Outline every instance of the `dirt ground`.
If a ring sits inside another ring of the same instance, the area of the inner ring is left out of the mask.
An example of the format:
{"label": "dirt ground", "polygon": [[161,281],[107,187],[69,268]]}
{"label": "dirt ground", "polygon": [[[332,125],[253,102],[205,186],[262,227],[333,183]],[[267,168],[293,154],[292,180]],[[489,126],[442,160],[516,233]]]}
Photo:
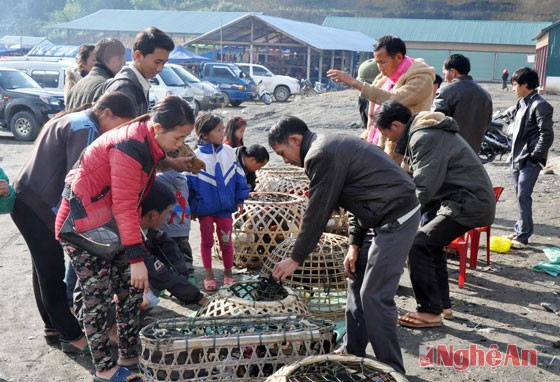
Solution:
{"label": "dirt ground", "polygon": [[[552,346],[554,342],[560,340],[559,316],[544,310],[539,304],[543,302],[553,303],[560,307],[560,279],[533,271],[532,266],[546,259],[542,249],[548,246],[560,246],[560,139],[556,138],[551,154],[555,174],[541,174],[533,195],[534,205],[535,232],[529,249],[502,254],[492,253],[490,267],[484,263],[485,249],[480,249],[478,269],[467,269],[467,283],[463,289],[457,288],[458,260],[453,258],[449,259],[451,293],[456,319],[445,322],[444,328],[417,330],[398,327],[398,331],[404,355],[409,381],[560,381],[560,349]],[[35,305],[31,283],[31,263],[26,245],[8,215],[1,215],[0,221],[0,381],[89,381],[94,370],[89,357],[65,355],[59,348],[47,346],[43,339],[42,323]],[[269,105],[248,102],[240,107],[216,110],[225,117],[240,115],[247,119],[249,126],[244,140],[249,144],[258,143],[266,145],[267,130],[282,114],[294,115],[304,119],[313,130],[323,134],[347,133],[357,135],[361,133],[357,111],[357,91],[347,90],[342,92],[302,97],[298,96],[287,103]],[[529,367],[498,366],[494,368],[487,365],[460,370],[441,366],[421,368],[419,364],[419,353],[422,345],[448,345],[458,349],[465,349],[474,344],[485,353],[497,347],[504,357],[508,344],[516,345],[521,349],[535,349],[538,354],[538,365]],[[496,218],[492,231],[492,235],[504,235],[511,232],[517,215],[515,196],[508,167],[503,158],[485,166],[494,184],[504,186],[505,190],[498,204]],[[31,144],[15,141],[7,132],[2,132],[0,138],[0,165],[13,180],[31,148]],[[150,319],[190,313],[190,308],[181,306],[165,297],[151,314]],[[408,275],[404,273],[396,300],[400,310],[414,310],[415,304]],[[515,103],[515,94],[500,92],[498,84],[486,84],[493,96],[495,109],[503,109]],[[197,266],[197,280],[201,284],[202,272],[200,259],[197,255],[199,247],[198,224],[193,224],[191,239]],[[555,108],[556,133],[560,120],[560,96],[546,95]],[[281,159],[272,153],[272,162],[279,164]]]}

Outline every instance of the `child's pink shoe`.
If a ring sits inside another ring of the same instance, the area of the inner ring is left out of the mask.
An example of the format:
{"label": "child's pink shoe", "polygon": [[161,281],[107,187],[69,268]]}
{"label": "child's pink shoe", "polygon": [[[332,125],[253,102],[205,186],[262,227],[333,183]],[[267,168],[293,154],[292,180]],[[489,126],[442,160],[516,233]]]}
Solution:
{"label": "child's pink shoe", "polygon": [[203,282],[204,288],[205,290],[210,292],[218,290],[217,289],[217,285],[215,280],[213,279],[209,279],[211,280],[204,279]]}
{"label": "child's pink shoe", "polygon": [[235,281],[234,278],[230,277],[224,277],[223,284],[224,286],[229,284]]}

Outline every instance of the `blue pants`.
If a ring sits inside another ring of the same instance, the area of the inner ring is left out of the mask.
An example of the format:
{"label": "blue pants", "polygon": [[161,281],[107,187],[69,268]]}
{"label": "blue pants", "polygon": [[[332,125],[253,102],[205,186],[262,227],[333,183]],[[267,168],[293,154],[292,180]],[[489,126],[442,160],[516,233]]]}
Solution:
{"label": "blue pants", "polygon": [[522,243],[527,244],[530,237],[533,233],[532,204],[532,193],[541,169],[541,165],[527,161],[520,169],[512,168],[512,172],[518,205],[519,217],[514,227],[515,233],[514,238]]}

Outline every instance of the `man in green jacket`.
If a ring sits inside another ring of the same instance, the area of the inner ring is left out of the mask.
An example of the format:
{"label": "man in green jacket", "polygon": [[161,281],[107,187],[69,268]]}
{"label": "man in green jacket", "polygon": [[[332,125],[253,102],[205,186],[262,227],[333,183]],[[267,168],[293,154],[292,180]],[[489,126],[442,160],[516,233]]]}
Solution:
{"label": "man in green jacket", "polygon": [[459,127],[454,119],[438,112],[421,112],[414,117],[407,107],[395,101],[388,101],[383,103],[375,115],[376,126],[388,139],[397,143],[397,150],[406,155],[409,159],[418,198],[423,212],[439,206],[436,217],[418,230],[409,254],[410,276],[418,305],[417,312],[398,317],[402,326],[417,327],[442,326],[442,313],[451,314],[451,309],[446,258],[443,252],[443,247],[472,228],[493,224],[496,203],[491,181],[475,152],[459,133]]}
{"label": "man in green jacket", "polygon": [[11,212],[13,208],[15,197],[15,193],[13,187],[9,184],[9,180],[7,176],[0,167],[0,213],[3,214]]}

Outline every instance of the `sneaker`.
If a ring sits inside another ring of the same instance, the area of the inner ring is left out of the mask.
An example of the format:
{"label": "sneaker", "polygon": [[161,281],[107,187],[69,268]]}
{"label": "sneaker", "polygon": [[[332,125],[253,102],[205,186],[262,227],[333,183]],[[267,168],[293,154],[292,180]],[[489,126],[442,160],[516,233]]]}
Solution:
{"label": "sneaker", "polygon": [[523,249],[528,247],[528,244],[524,243],[521,242],[515,239],[512,239],[511,242],[511,248],[516,249]]}

